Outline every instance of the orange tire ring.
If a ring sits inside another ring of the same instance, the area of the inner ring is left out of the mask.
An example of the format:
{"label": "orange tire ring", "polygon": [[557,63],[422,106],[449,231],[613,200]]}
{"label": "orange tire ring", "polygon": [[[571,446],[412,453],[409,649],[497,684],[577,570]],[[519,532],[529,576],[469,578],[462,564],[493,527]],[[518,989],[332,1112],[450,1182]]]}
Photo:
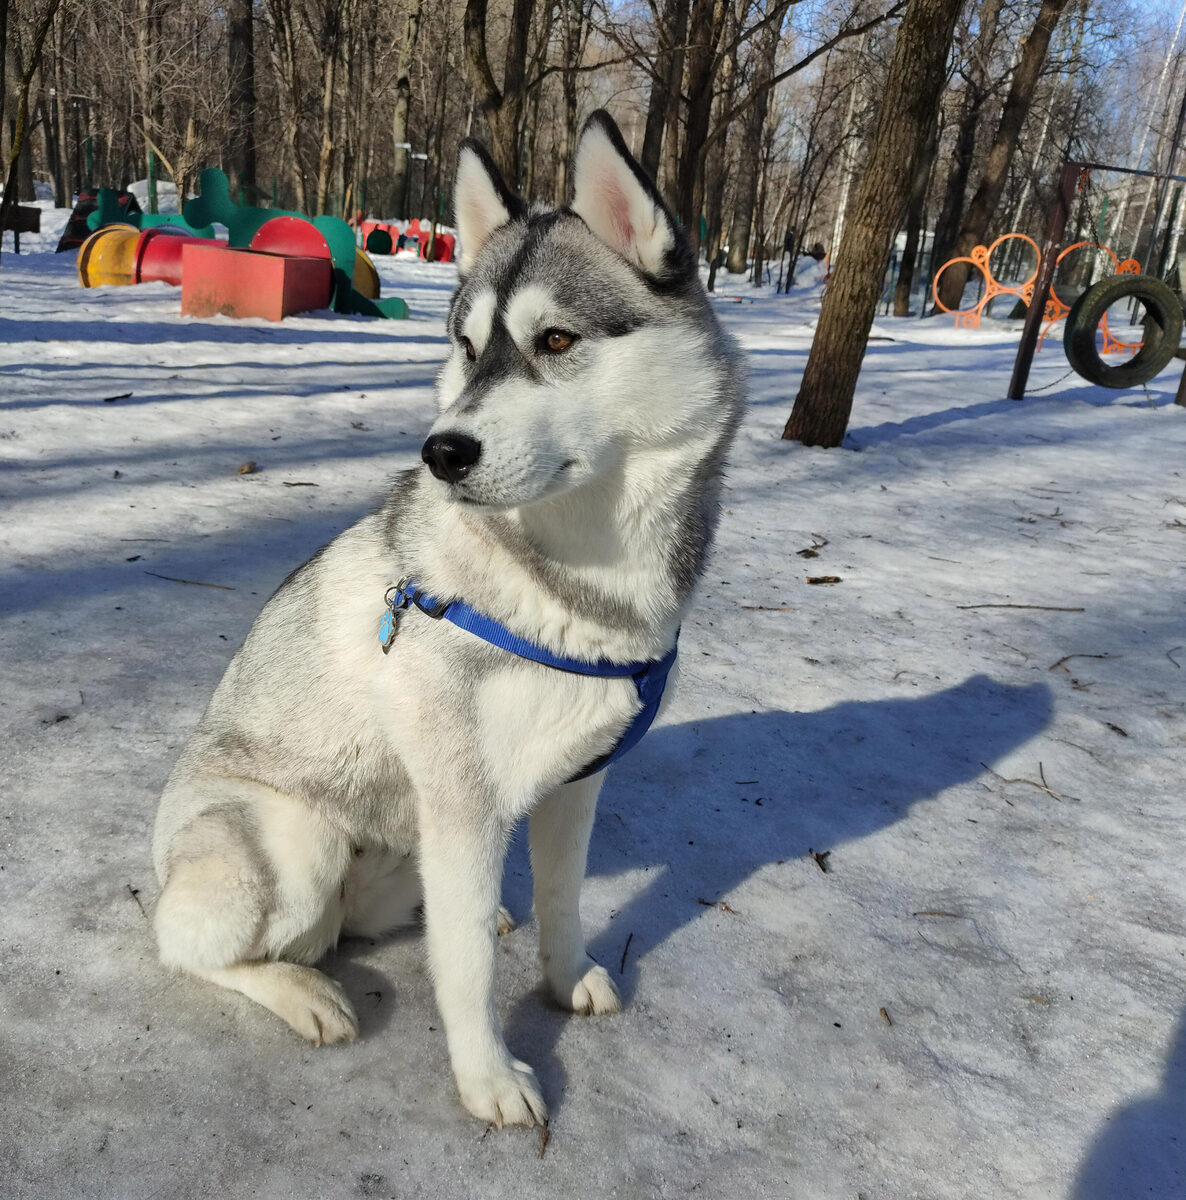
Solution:
{"label": "orange tire ring", "polygon": [[[1034,284],[1041,264],[1041,251],[1034,240],[1021,233],[1008,233],[997,238],[990,246],[975,245],[968,257],[954,257],[943,264],[933,278],[932,291],[935,307],[955,317],[955,328],[980,329],[982,314],[993,299],[1003,294],[1017,295],[1027,306],[1032,300]],[[984,294],[974,308],[953,310],[948,308],[938,298],[938,281],[944,270],[956,262],[967,262],[980,271],[985,281]],[[1036,260],[1031,275],[1020,284],[1010,286],[996,280],[989,266],[991,256],[998,246],[1012,239],[1024,240],[1034,249]],[[1131,258],[1121,263],[1110,248],[1091,241],[1080,241],[1063,248],[1056,260],[1056,268],[1070,252],[1089,246],[1099,249],[1111,258],[1117,274],[1140,274],[1140,264]],[[1070,312],[1070,306],[1059,297],[1052,281],[1051,290],[1044,314],[1044,324],[1037,346],[1039,350],[1051,327]],[[1122,342],[1110,333],[1105,317],[1100,326],[1104,339],[1101,354],[1135,353],[1142,343]]]}

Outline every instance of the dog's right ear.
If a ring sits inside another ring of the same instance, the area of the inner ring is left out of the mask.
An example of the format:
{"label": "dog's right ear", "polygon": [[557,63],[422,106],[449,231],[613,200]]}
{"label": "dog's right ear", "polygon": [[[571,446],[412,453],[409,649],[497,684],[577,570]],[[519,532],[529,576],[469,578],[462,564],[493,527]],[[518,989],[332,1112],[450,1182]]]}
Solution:
{"label": "dog's right ear", "polygon": [[489,153],[481,143],[468,138],[461,142],[454,193],[454,210],[459,242],[459,271],[463,275],[468,273],[482,247],[494,231],[522,213],[524,206],[522,201],[509,190]]}

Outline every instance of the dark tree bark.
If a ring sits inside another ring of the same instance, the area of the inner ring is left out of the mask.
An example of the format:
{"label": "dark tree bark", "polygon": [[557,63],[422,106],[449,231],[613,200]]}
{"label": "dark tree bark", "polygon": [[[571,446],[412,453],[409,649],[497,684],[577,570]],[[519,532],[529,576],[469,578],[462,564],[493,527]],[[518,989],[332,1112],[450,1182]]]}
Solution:
{"label": "dark tree bark", "polygon": [[946,64],[961,0],[910,0],[895,42],[874,141],[842,243],[839,248],[801,385],[782,438],[819,446],[839,446],[847,427],[854,393],[893,238],[909,196],[915,163],[931,134],[946,73]]}
{"label": "dark tree bark", "polygon": [[492,156],[510,189],[517,190],[520,185],[523,112],[527,89],[527,50],[534,0],[514,0],[505,54],[502,87],[495,82],[488,58],[486,39],[487,0],[467,0],[463,22],[466,60],[469,75],[479,106],[489,125]]}
{"label": "dark tree bark", "polygon": [[[0,232],[7,224],[12,211],[18,202],[18,177],[20,172],[22,156],[27,156],[29,131],[29,104],[32,82],[42,60],[45,44],[59,5],[59,0],[48,0],[38,18],[27,53],[20,55],[12,73],[17,81],[15,114],[10,118],[12,130],[3,195],[0,199]],[[7,8],[4,29],[7,36]],[[11,50],[6,38],[5,52]],[[3,78],[0,83],[8,84],[8,78]]]}
{"label": "dark tree bark", "polygon": [[905,242],[893,296],[893,314],[899,317],[909,316],[909,304],[916,266],[920,236],[932,170],[939,138],[939,124],[936,120],[926,145],[916,164],[905,219]]}
{"label": "dark tree bark", "polygon": [[255,205],[258,201],[256,172],[255,109],[256,105],[253,0],[227,0],[229,90],[229,116],[230,136],[228,162],[231,195],[238,198],[241,194],[245,203]]}
{"label": "dark tree bark", "polygon": [[[706,220],[705,251],[709,268],[707,286],[709,292],[714,291],[717,272],[722,262],[723,207],[729,148],[726,139],[722,138],[712,144],[706,158],[705,212]],[[738,67],[737,45],[735,40],[731,50],[724,58],[719,77],[720,88],[718,106],[726,108],[733,104]],[[736,14],[730,13],[730,25]]]}
{"label": "dark tree bark", "polygon": [[724,0],[693,0],[688,27],[688,46],[685,52],[686,121],[674,184],[676,211],[694,247],[699,248],[700,234],[701,189],[713,99],[713,84],[717,63],[717,48],[728,7]]}
{"label": "dark tree bark", "polygon": [[[732,274],[745,273],[749,251],[750,231],[754,221],[763,136],[769,105],[770,90],[764,85],[773,76],[782,23],[781,19],[768,23],[759,33],[754,53],[753,85],[759,94],[744,118],[733,213],[728,242],[727,270]],[[784,12],[787,6],[783,4],[779,8]]]}
{"label": "dark tree bark", "polygon": [[563,101],[562,141],[558,157],[555,196],[556,204],[563,204],[567,201],[569,175],[578,129],[577,65],[582,62],[591,26],[592,0],[579,0],[579,3],[567,3],[560,6],[561,42],[564,65],[561,72],[561,86]]}
{"label": "dark tree bark", "polygon": [[659,52],[655,62],[642,147],[639,159],[640,164],[651,178],[658,181],[664,135],[673,109],[677,112],[683,72],[683,46],[686,40],[688,19],[691,0],[666,0],[657,30]]}
{"label": "dark tree bark", "polygon": [[1002,0],[986,0],[978,9],[979,28],[972,44],[964,74],[965,80],[953,150],[953,164],[947,175],[943,200],[936,226],[935,245],[936,262],[944,262],[957,236],[963,212],[984,105],[990,94],[988,66],[997,34]]}
{"label": "dark tree bark", "polygon": [[[1069,0],[1043,0],[1034,25],[1026,41],[1016,68],[980,183],[965,213],[951,256],[967,256],[976,245],[984,242],[1005,185],[1020,133],[1031,104],[1035,87],[1045,61],[1051,36]],[[950,309],[958,309],[968,275],[969,264],[957,263],[942,274],[938,291],[940,301]]]}
{"label": "dark tree bark", "polygon": [[417,52],[424,0],[411,0],[407,10],[404,29],[397,62],[392,131],[394,151],[392,210],[397,218],[404,219],[408,218],[410,170],[408,143],[408,122],[411,94],[410,72]]}

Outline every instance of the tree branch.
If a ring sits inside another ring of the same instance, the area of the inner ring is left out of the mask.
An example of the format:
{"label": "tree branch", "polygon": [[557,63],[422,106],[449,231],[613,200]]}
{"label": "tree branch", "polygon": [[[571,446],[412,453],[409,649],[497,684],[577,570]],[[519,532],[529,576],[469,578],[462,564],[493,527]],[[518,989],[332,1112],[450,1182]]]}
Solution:
{"label": "tree branch", "polygon": [[793,75],[804,69],[818,58],[846,40],[859,36],[895,17],[906,7],[907,0],[896,0],[886,12],[859,25],[842,28],[832,37],[788,68],[752,89],[747,96],[723,114],[705,139],[705,149],[725,134],[733,121],[750,108],[757,99]]}

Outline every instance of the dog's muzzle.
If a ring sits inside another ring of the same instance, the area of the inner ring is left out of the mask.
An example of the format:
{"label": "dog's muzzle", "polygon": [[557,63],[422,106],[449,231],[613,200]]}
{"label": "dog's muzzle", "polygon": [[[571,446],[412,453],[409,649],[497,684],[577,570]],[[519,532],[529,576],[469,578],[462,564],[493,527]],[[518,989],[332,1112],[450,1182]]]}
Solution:
{"label": "dog's muzzle", "polygon": [[448,483],[456,483],[463,479],[480,458],[481,442],[462,433],[431,434],[422,446],[421,457],[434,477]]}

